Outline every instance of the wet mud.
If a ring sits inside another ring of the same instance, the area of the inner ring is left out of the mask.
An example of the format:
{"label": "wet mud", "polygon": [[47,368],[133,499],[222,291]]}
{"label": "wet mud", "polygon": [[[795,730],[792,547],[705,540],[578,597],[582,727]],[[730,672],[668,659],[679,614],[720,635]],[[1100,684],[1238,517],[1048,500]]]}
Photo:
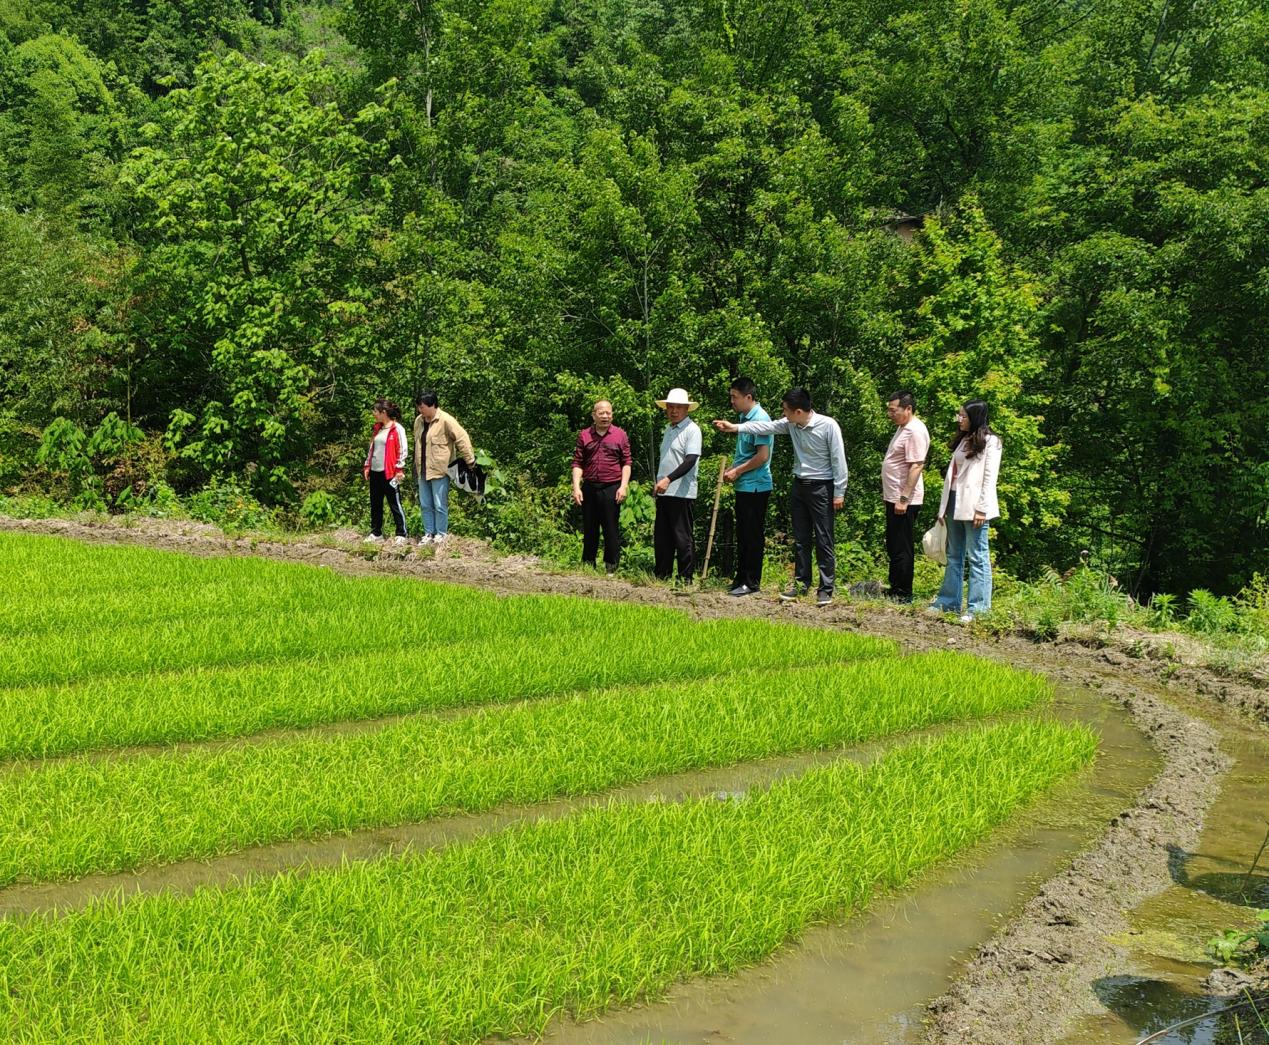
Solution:
{"label": "wet mud", "polygon": [[[1269,823],[1269,737],[1232,718],[1214,720],[1234,764],[1194,846],[1170,850],[1170,881],[1164,889],[1127,912],[1127,929],[1113,938],[1117,961],[1092,986],[1100,1006],[1074,1023],[1063,1045],[1128,1045],[1187,1020],[1188,1025],[1156,1039],[1161,1045],[1236,1042],[1267,1042],[1255,1013],[1246,1010],[1203,1019],[1198,1017],[1227,1007],[1250,988],[1255,996],[1269,995],[1269,976],[1221,973],[1205,950],[1206,941],[1228,928],[1249,928],[1257,908],[1269,907],[1269,868],[1263,864],[1252,874],[1252,866]],[[1269,1024],[1269,1004],[1260,1003],[1261,1014]]]}
{"label": "wet mud", "polygon": [[[1264,820],[1264,781],[1241,793],[1248,773],[1234,772],[1229,800],[1220,796],[1225,774],[1235,762],[1224,750],[1241,737],[1269,737],[1269,676],[1258,666],[1230,675],[1171,647],[1164,636],[1095,635],[1045,645],[1020,636],[993,637],[883,604],[840,601],[826,610],[803,604],[785,606],[763,596],[734,601],[720,592],[677,592],[594,575],[550,572],[528,557],[495,556],[482,543],[455,539],[438,552],[368,554],[349,532],[320,540],[267,540],[227,537],[213,527],[158,519],[97,522],[0,520],[0,530],[61,535],[92,542],[129,543],[199,555],[257,555],[332,568],[346,573],[408,576],[472,584],[503,593],[561,593],[677,607],[697,617],[758,616],[892,637],[907,651],[952,647],[1038,671],[1077,688],[1096,690],[1128,716],[1160,758],[1158,771],[1135,799],[1125,802],[1081,852],[1037,888],[1018,888],[1031,898],[986,943],[972,946],[953,984],[921,1012],[908,1006],[886,1037],[857,1040],[996,1043],[1096,1041],[1103,1028],[1088,1022],[1108,1019],[1129,984],[1149,979],[1149,969],[1133,973],[1130,940],[1152,926],[1148,901],[1174,888],[1227,893],[1237,851],[1257,846],[1264,827],[1247,840],[1248,821],[1212,829],[1229,837],[1224,855],[1202,829],[1209,810],[1250,809]],[[1200,964],[1190,962],[1185,977],[1171,969],[1173,988],[1193,996]],[[839,1027],[824,1038],[768,1033],[777,1040],[855,1041]],[[1121,1020],[1123,1035],[1103,1041],[1134,1041],[1133,1029]],[[391,838],[367,842],[391,851],[399,842]]]}

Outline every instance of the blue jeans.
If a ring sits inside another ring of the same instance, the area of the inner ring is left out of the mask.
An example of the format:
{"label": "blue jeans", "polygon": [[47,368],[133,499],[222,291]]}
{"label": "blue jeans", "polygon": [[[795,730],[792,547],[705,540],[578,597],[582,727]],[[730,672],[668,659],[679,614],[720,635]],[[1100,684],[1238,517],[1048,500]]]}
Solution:
{"label": "blue jeans", "polygon": [[968,556],[968,613],[975,616],[987,613],[991,607],[992,582],[988,539],[989,525],[986,521],[981,527],[974,527],[973,521],[955,520],[955,494],[951,494],[948,501],[945,518],[947,529],[947,564],[941,588],[932,605],[946,612],[960,613],[964,583],[965,561]]}
{"label": "blue jeans", "polygon": [[448,503],[450,479],[447,475],[436,479],[418,478],[418,491],[423,523],[423,533],[429,537],[448,533]]}

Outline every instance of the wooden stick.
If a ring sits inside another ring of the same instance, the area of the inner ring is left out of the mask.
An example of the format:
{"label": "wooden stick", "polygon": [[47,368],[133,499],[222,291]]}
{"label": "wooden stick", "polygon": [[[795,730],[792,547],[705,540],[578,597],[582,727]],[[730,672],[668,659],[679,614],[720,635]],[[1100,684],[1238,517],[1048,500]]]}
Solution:
{"label": "wooden stick", "polygon": [[1267,845],[1269,845],[1269,830],[1267,830],[1265,837],[1255,858],[1241,885],[1239,894],[1241,899],[1247,901],[1246,889],[1258,865]]}
{"label": "wooden stick", "polygon": [[725,454],[720,461],[720,466],[707,542],[707,548],[703,567],[700,577],[701,583],[707,578],[713,543],[717,518],[720,506],[722,488],[727,462],[727,458]]}

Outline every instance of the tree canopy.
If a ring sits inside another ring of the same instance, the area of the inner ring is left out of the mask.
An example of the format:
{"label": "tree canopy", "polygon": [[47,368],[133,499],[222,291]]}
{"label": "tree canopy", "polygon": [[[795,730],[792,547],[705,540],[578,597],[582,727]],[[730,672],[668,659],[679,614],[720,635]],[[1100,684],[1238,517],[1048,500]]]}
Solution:
{"label": "tree canopy", "polygon": [[611,398],[634,443],[636,476],[648,477],[658,422],[651,400],[680,384],[722,417],[731,378],[752,376],[769,408],[795,382],[841,422],[853,471],[842,534],[879,544],[878,463],[888,435],[883,397],[910,387],[936,439],[931,465],[941,467],[956,405],[983,396],[1005,444],[999,550],[1019,573],[1072,562],[1090,546],[1141,590],[1237,589],[1269,554],[1269,10],[1249,0],[1176,5],[1166,0],[901,0],[548,0],[198,0],[0,0],[0,482],[19,485],[35,468],[39,433],[58,415],[90,431],[112,414],[163,444],[166,475],[179,486],[234,476],[274,502],[294,499],[332,469],[356,475],[345,450],[364,437],[370,401],[433,388],[517,481],[547,489],[566,475],[571,436],[597,394]]}

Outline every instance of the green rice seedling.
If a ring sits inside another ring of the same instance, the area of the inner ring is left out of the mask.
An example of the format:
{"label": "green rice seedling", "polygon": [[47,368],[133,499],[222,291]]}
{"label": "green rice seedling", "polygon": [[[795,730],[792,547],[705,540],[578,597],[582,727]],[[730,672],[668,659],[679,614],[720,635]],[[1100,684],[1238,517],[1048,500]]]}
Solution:
{"label": "green rice seedling", "polygon": [[186,618],[228,617],[300,607],[354,595],[355,590],[344,577],[327,570],[307,568],[281,583],[266,583],[252,572],[232,577],[213,577],[198,581],[191,578],[179,583],[141,590],[117,587],[88,596],[73,583],[62,590],[45,592],[36,600],[15,600],[0,607],[0,635],[10,639],[26,636],[170,622]]}
{"label": "green rice seedling", "polygon": [[[0,552],[13,540],[35,542],[40,552],[16,586],[13,574],[0,569],[0,590],[13,587],[15,598],[0,605],[0,633],[12,637],[19,632],[48,630],[41,622],[46,614],[51,628],[64,623],[77,631],[100,623],[108,626],[162,619],[170,609],[184,604],[196,609],[212,598],[247,611],[256,602],[295,594],[294,602],[345,606],[351,611],[372,610],[377,604],[438,609],[438,601],[455,610],[471,605],[497,605],[505,600],[495,594],[461,586],[383,577],[350,577],[305,565],[254,558],[217,557],[199,558],[142,548],[84,546],[71,541],[0,534]],[[580,609],[574,610],[579,627],[585,619]],[[654,616],[672,611],[647,609]]]}
{"label": "green rice seedling", "polygon": [[308,571],[304,566],[249,557],[223,556],[200,557],[127,545],[92,545],[62,538],[0,533],[0,594],[15,596],[27,595],[34,589],[55,595],[71,580],[76,592],[89,595],[106,594],[122,590],[144,590],[182,583],[255,576],[267,583]]}
{"label": "green rice seedling", "polygon": [[614,805],[559,820],[535,823],[443,850],[180,896],[164,894],[123,903],[99,902],[77,913],[0,923],[0,1032],[13,1042],[396,1042],[476,1042],[498,1035],[538,1034],[562,1012],[591,1017],[616,1004],[657,996],[678,979],[733,970],[763,959],[814,922],[841,919],[867,906],[876,891],[899,887],[936,862],[970,845],[1093,755],[1096,743],[1089,731],[1043,722],[964,731],[902,747],[866,767],[842,761],[729,802]]}
{"label": "green rice seedling", "polygon": [[270,728],[304,726],[547,696],[599,687],[690,679],[728,672],[736,666],[736,650],[743,648],[745,664],[756,669],[844,661],[896,653],[893,643],[853,635],[749,620],[685,623],[673,616],[655,619],[614,610],[602,630],[554,632],[546,623],[536,635],[505,634],[478,640],[422,643],[345,655],[330,653],[256,663],[127,676],[104,676],[69,684],[0,689],[0,758],[56,756],[97,747],[190,741],[244,735]]}
{"label": "green rice seedling", "polygon": [[[59,636],[55,658],[50,656],[46,636],[22,636],[0,647],[0,686],[8,687],[141,672],[267,660],[362,649],[400,648],[413,641],[435,644],[477,638],[566,632],[594,628],[593,606],[582,600],[552,595],[470,598],[461,590],[432,586],[427,600],[418,597],[402,605],[384,601],[385,591],[364,588],[359,599],[330,599],[310,607],[249,620],[250,627],[236,627],[232,619],[192,619],[114,627]],[[675,611],[638,607],[622,607],[627,619],[655,623],[686,620]]]}
{"label": "green rice seedling", "polygon": [[1031,708],[1051,695],[1045,679],[948,652],[772,672],[742,672],[697,683],[622,688],[492,710],[451,719],[411,718],[373,732],[317,736],[222,749],[138,756],[107,761],[76,759],[0,774],[0,882],[53,879],[219,853],[273,841],[420,820],[446,813],[483,811],[502,803],[593,793],[650,776],[868,740],[945,722]]}

